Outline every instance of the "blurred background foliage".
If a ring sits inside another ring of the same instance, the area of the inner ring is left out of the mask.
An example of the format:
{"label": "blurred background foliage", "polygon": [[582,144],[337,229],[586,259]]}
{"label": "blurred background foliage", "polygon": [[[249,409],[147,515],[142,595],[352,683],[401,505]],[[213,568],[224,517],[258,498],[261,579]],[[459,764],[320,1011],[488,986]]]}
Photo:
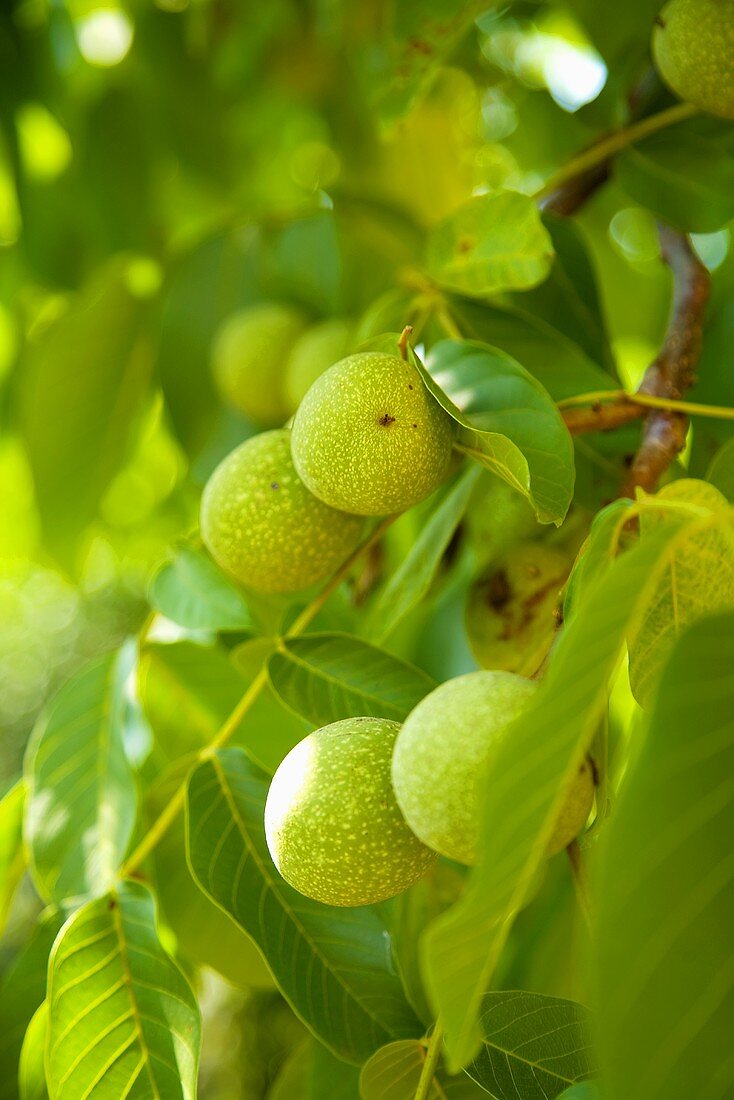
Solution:
{"label": "blurred background foliage", "polygon": [[[16,779],[29,730],[48,696],[89,658],[117,646],[144,622],[150,578],[177,542],[196,530],[199,490],[220,457],[255,429],[220,402],[210,376],[211,347],[218,326],[234,309],[263,298],[286,298],[314,319],[349,316],[362,337],[403,327],[422,292],[421,260],[426,232],[474,195],[500,187],[530,193],[591,139],[628,119],[633,88],[659,109],[673,102],[649,71],[648,38],[658,0],[518,2],[508,7],[448,0],[119,0],[14,0],[0,9],[0,794]],[[564,393],[588,390],[601,371],[635,385],[662,337],[669,307],[670,275],[659,261],[655,214],[632,164],[594,197],[573,224],[551,226],[558,258],[552,279],[534,291],[456,307],[483,337],[504,347],[547,384],[555,370]],[[273,990],[240,993],[212,979],[205,992],[207,1036],[201,1094],[221,1100],[265,1097],[283,1057],[306,1033]],[[399,627],[389,646],[442,679],[474,667],[463,629],[462,600],[470,574],[462,567],[448,577],[430,611],[420,607]],[[733,271],[726,209],[713,226],[692,202],[686,208],[696,247],[714,274],[712,321],[698,399],[734,404],[725,335]],[[576,992],[565,931],[573,918],[568,882],[556,869],[541,888],[542,903],[559,928],[559,951],[528,975],[533,920],[520,917],[504,976],[521,986],[571,996]],[[481,562],[491,563],[527,533],[528,522],[487,477],[483,504],[468,515]],[[586,508],[603,504],[632,435],[621,432],[612,444],[579,443],[579,502]],[[385,552],[398,562],[420,530],[421,508],[396,523]],[[729,429],[710,421],[695,438],[690,467],[702,469]],[[355,599],[332,607],[322,626],[354,629]],[[713,170],[725,184],[734,146],[729,128]],[[699,143],[722,136],[705,120],[691,129]],[[22,908],[11,927],[6,955],[22,934]]]}

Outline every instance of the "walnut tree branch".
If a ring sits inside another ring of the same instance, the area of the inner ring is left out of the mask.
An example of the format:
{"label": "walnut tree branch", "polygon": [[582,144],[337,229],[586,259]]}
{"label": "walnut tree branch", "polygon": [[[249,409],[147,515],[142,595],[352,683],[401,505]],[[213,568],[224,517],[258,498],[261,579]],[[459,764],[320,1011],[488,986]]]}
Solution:
{"label": "walnut tree branch", "polygon": [[[674,296],[671,316],[660,353],[646,371],[639,389],[639,393],[675,400],[681,400],[696,380],[695,372],[701,352],[703,320],[710,291],[710,277],[708,271],[695,254],[686,235],[667,226],[660,226],[660,238],[663,258],[671,269],[674,281]],[[689,418],[678,410],[650,409],[645,416],[642,440],[620,494],[633,497],[636,486],[651,491],[685,445]]]}

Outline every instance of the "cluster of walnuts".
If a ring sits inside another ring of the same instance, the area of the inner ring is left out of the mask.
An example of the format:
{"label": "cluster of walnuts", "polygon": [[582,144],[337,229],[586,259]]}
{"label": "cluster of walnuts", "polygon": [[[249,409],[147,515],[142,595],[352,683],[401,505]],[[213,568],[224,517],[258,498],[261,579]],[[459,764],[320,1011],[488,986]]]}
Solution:
{"label": "cluster of walnuts", "polygon": [[[398,513],[426,498],[447,477],[452,461],[454,422],[428,391],[417,368],[396,354],[364,352],[337,358],[349,342],[347,322],[339,320],[308,328],[292,307],[268,302],[242,311],[227,322],[215,345],[214,372],[224,397],[264,428],[283,421],[295,410],[292,427],[264,431],[234,449],[214,472],[204,490],[201,511],[201,537],[218,565],[246,588],[267,593],[297,592],[331,575],[358,544],[366,517]],[[265,832],[272,857],[282,876],[301,893],[330,905],[353,906],[380,902],[410,887],[440,855],[471,865],[477,861],[480,805],[478,783],[503,732],[532,698],[537,683],[509,671],[486,669],[447,681],[420,702],[402,726],[379,717],[353,717],[312,732],[285,757],[272,780],[265,811]],[[584,764],[561,812],[548,849],[550,855],[568,845],[586,823],[595,794],[591,767]]]}

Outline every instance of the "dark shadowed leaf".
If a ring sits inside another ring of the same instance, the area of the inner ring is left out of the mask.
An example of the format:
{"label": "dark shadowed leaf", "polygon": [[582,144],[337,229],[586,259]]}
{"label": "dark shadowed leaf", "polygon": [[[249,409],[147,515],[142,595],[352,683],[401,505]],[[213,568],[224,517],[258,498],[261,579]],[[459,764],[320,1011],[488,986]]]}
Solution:
{"label": "dark shadowed leaf", "polygon": [[293,710],[315,726],[321,726],[347,717],[376,716],[402,722],[417,703],[436,686],[432,679],[416,667],[358,639],[345,634],[316,634],[304,637],[283,639],[278,650],[270,659],[268,666],[271,683],[282,700]]}
{"label": "dark shadowed leaf", "polygon": [[685,124],[659,132],[626,149],[615,162],[615,171],[619,182],[630,197],[665,222],[685,231],[703,233],[716,231],[734,217],[734,157],[715,136],[707,136],[694,131]]}
{"label": "dark shadowed leaf", "polygon": [[389,935],[380,917],[372,908],[340,909],[309,900],[286,884],[272,863],[264,836],[263,815],[269,778],[248,761],[242,750],[224,750],[200,765],[190,778],[187,805],[190,864],[200,886],[258,943],[280,988],[298,1015],[335,1054],[359,1064],[389,1039],[419,1035],[421,1027],[406,1000],[391,957]]}
{"label": "dark shadowed leaf", "polygon": [[587,1009],[572,1001],[520,991],[486,993],[482,1003],[481,1026],[483,1038],[481,1054],[467,1069],[468,1074],[499,1100],[515,1100],[519,1094],[523,1100],[554,1100],[569,1086],[592,1075],[596,1067],[591,1046],[591,1017]]}
{"label": "dark shadowed leaf", "polygon": [[338,1058],[314,1038],[310,1038],[289,1057],[279,1074],[273,1087],[268,1093],[267,1100],[318,1100],[328,1096],[329,1100],[359,1100],[359,1068]]}
{"label": "dark shadowed leaf", "polygon": [[730,930],[734,923],[734,858],[731,847],[734,816],[734,614],[701,620],[678,639],[664,671],[641,753],[623,787],[608,828],[598,886],[598,997],[600,1020],[599,1037],[606,1093],[611,1100],[687,1100],[691,1095],[729,1096],[734,1088],[734,1060],[731,1056],[731,1022],[734,1011]]}
{"label": "dark shadowed leaf", "polygon": [[26,1029],[45,997],[49,953],[64,919],[63,913],[49,909],[40,919],[29,940],[5,972],[0,983],[0,1100],[18,1100],[19,1094],[18,1084],[19,1062]]}

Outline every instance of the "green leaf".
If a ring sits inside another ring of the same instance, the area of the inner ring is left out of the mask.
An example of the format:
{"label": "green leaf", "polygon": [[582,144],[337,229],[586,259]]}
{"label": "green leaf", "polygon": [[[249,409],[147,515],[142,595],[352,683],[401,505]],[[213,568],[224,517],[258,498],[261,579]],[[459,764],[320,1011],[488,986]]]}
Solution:
{"label": "green leaf", "polygon": [[385,47],[388,62],[385,77],[386,84],[380,90],[378,102],[387,118],[404,113],[436,68],[457,44],[463,34],[486,8],[485,0],[403,0],[389,9]]}
{"label": "green leaf", "polygon": [[307,899],[285,883],[271,862],[264,834],[263,815],[269,780],[239,749],[225,750],[200,765],[190,777],[187,804],[190,864],[201,887],[254,939],[263,953],[283,995],[316,1036],[338,1056],[359,1063],[390,1039],[420,1034],[420,1026],[406,1000],[392,962],[386,927],[373,909],[336,909]]}
{"label": "green leaf", "polygon": [[460,440],[476,458],[528,499],[541,522],[561,522],[567,512],[573,493],[574,478],[573,445],[570,435],[554,403],[538,381],[506,353],[474,341],[445,340],[433,347],[427,361],[428,387],[439,402],[460,425]]}
{"label": "green leaf", "polygon": [[[179,816],[156,846],[153,853],[155,887],[160,916],[176,938],[177,953],[192,965],[211,967],[232,984],[243,989],[273,989],[274,983],[260,951],[254,943],[229,916],[204,893],[194,879],[186,858],[186,832],[183,814]],[[182,777],[177,774],[172,782],[161,788],[151,800],[151,820],[161,813]]]}
{"label": "green leaf", "polygon": [[173,622],[192,630],[233,631],[253,631],[253,621],[245,599],[235,585],[228,580],[206,554],[184,546],[172,561],[163,566],[153,579],[149,597],[153,607]]}
{"label": "green leaf", "polygon": [[331,1100],[359,1100],[359,1071],[356,1067],[337,1058],[321,1044],[311,1037],[297,1049],[285,1064],[266,1100],[322,1100],[327,1097]]}
{"label": "green leaf", "polygon": [[139,884],[126,883],[85,905],[70,918],[57,938],[49,962],[48,993],[49,1016],[46,1062],[49,1093],[52,1100],[74,1100],[93,1095],[114,1100],[127,1095],[158,1097],[163,1100],[195,1100],[201,1026],[197,1001],[182,973],[162,949],[156,932],[155,909],[151,893]]}
{"label": "green leaf", "polygon": [[603,1100],[597,1086],[594,1082],[584,1082],[573,1086],[561,1094],[560,1100]]}
{"label": "green leaf", "polygon": [[528,992],[510,991],[485,994],[482,1004],[481,1025],[483,1038],[481,1055],[466,1069],[469,1075],[499,1100],[515,1100],[519,1094],[525,1100],[554,1100],[569,1086],[592,1075],[596,1069],[591,1046],[591,1019],[589,1011],[575,1002]]}
{"label": "green leaf", "polygon": [[424,975],[434,1010],[444,1021],[450,1068],[461,1067],[474,1057],[480,1042],[478,1014],[512,923],[531,886],[546,849],[557,815],[589,746],[607,703],[608,683],[618,661],[626,633],[642,613],[658,584],[669,542],[689,536],[689,529],[715,523],[713,519],[696,519],[680,530],[664,525],[645,542],[616,560],[591,591],[559,638],[541,689],[503,738],[484,785],[493,794],[484,807],[479,865],[471,874],[466,893],[459,903],[431,925],[424,938]]}
{"label": "green leaf", "polygon": [[382,588],[372,608],[367,627],[368,635],[381,643],[389,636],[406,614],[422,600],[427,593],[435,576],[447,547],[467,507],[479,473],[478,469],[470,467],[453,482],[444,492],[406,556]]}
{"label": "green leaf", "polygon": [[48,1006],[45,999],[36,1011],[29,1024],[23,1042],[19,1065],[19,1092],[20,1100],[48,1100],[45,1070],[45,1052],[48,1024]]}
{"label": "green leaf", "polygon": [[716,137],[697,133],[686,124],[659,132],[624,150],[615,162],[615,173],[620,184],[630,197],[665,222],[687,232],[706,233],[716,231],[734,217],[734,157]]}
{"label": "green leaf", "polygon": [[[704,482],[691,479],[683,479],[666,486],[654,498],[658,506],[669,500],[672,507],[680,503],[700,509],[704,514],[718,514],[719,522],[702,530],[692,530],[690,537],[672,544],[666,556],[667,560],[658,588],[643,618],[629,637],[630,683],[635,698],[643,706],[649,702],[659,675],[676,637],[686,626],[708,614],[734,608],[734,512],[716,489]],[[674,518],[657,509],[642,515],[643,540],[653,518],[660,522]],[[684,511],[676,513],[684,523]]]}
{"label": "green leaf", "polygon": [[[188,641],[169,644],[149,644],[144,648],[139,667],[139,691],[145,714],[153,729],[156,743],[171,760],[197,751],[210,742],[239,701],[256,673],[266,661],[272,649],[272,642],[265,639],[255,639],[238,647],[232,657],[220,646],[204,646]],[[268,685],[263,691],[234,733],[234,742],[245,746],[249,754],[266,769],[273,770],[284,756],[306,732],[304,725],[282,706]],[[243,676],[240,655],[255,650],[254,672],[250,669]]]}
{"label": "green leaf", "polygon": [[418,668],[358,639],[345,634],[334,633],[283,639],[268,663],[270,681],[283,702],[295,712],[317,727],[348,717],[375,716],[402,722],[417,703],[436,686],[435,682]]}
{"label": "green leaf", "polygon": [[187,641],[168,644],[146,644],[140,658],[138,674],[138,689],[144,713],[153,730],[156,742],[171,760],[197,751],[211,741],[223,722],[239,701],[247,686],[245,679],[235,668],[226,651],[218,646],[206,646]]}
{"label": "green leaf", "polygon": [[555,401],[582,393],[609,388],[609,375],[558,327],[561,323],[558,317],[543,317],[519,310],[515,299],[508,305],[498,306],[494,304],[472,302],[467,299],[452,298],[450,308],[461,332],[468,339],[478,341],[503,350],[521,364],[536,378]]}
{"label": "green leaf", "polygon": [[71,308],[28,345],[23,365],[20,415],[23,438],[33,474],[36,497],[47,543],[67,561],[71,559],[77,538],[95,515],[104,491],[125,460],[149,380],[152,356],[143,336],[146,307],[128,292],[120,265],[112,265],[73,300]]}
{"label": "green leaf", "polygon": [[553,256],[553,249],[550,237],[540,218],[536,202],[527,195],[508,191],[479,196],[471,200],[434,229],[429,236],[426,251],[426,262],[429,273],[442,286],[475,297],[483,297],[501,291],[533,287],[547,277]]}
{"label": "green leaf", "polygon": [[0,936],[3,931],[15,892],[23,876],[26,866],[26,855],[23,843],[23,821],[26,799],[25,783],[21,780],[14,785],[0,802]]}
{"label": "green leaf", "polygon": [[565,589],[563,608],[564,622],[568,624],[578,605],[583,606],[587,592],[607,570],[623,547],[623,534],[626,518],[633,504],[625,498],[611,502],[594,517],[589,534],[578,555]]}
{"label": "green leaf", "polygon": [[114,880],[128,845],[136,819],[137,795],[135,780],[124,751],[123,734],[126,706],[123,688],[127,670],[115,652],[93,663],[64,685],[38,723],[26,755],[25,774],[28,792],[25,833],[30,852],[30,864],[35,883],[44,898],[59,900],[79,895],[98,895],[105,892]]}
{"label": "green leaf", "polygon": [[598,885],[597,960],[600,1051],[610,1100],[686,1100],[693,1096],[729,1096],[734,1088],[734,1060],[730,1057],[734,990],[730,933],[734,923],[734,858],[731,847],[734,818],[734,615],[726,614],[698,622],[678,639],[664,672],[641,751],[624,784],[605,838]]}
{"label": "green leaf", "polygon": [[[522,317],[539,318],[571,341],[586,354],[591,362],[597,364],[611,375],[615,376],[615,365],[604,316],[596,275],[585,239],[574,220],[545,213],[542,219],[550,235],[555,255],[548,279],[535,288],[507,296],[513,312]],[[518,356],[527,368],[532,370],[532,364]],[[550,371],[555,373],[558,364],[554,359]],[[499,341],[489,338],[487,342],[502,345]],[[511,347],[506,347],[507,352],[513,353]]]}
{"label": "green leaf", "polygon": [[731,439],[719,449],[710,464],[705,479],[718,489],[730,502],[734,504],[734,439]]}
{"label": "green leaf", "polygon": [[45,998],[48,960],[53,943],[64,918],[60,911],[50,910],[41,916],[27,943],[4,973],[0,982],[0,1100],[19,1100],[18,1085],[19,1063],[25,1032],[33,1016]]}
{"label": "green leaf", "polygon": [[[418,1040],[400,1040],[380,1048],[365,1064],[360,1075],[360,1100],[414,1100],[426,1057],[426,1044]],[[486,1095],[486,1091],[478,1086],[464,1073],[451,1078],[439,1070],[433,1079],[425,1100],[476,1100]]]}

